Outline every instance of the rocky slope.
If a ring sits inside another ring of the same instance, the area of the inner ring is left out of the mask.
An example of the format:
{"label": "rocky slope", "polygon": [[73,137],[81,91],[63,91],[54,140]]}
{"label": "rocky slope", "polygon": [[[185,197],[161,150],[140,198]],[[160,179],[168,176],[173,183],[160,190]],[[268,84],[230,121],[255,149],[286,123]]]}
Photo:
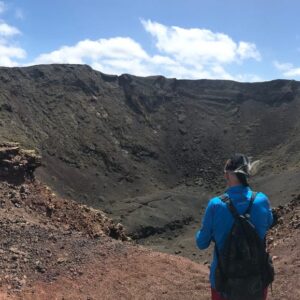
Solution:
{"label": "rocky slope", "polygon": [[234,151],[244,152],[261,161],[260,173],[253,183],[256,189],[265,191],[270,195],[273,205],[283,204],[289,201],[291,195],[300,192],[299,150],[300,142],[300,122],[298,117],[300,110],[300,82],[281,80],[259,83],[240,83],[229,81],[203,80],[185,80],[167,79],[161,76],[142,78],[128,75],[109,76],[80,65],[48,65],[23,68],[0,68],[0,136],[2,140],[20,142],[24,146],[36,149],[44,158],[42,167],[38,172],[38,176],[62,196],[102,209],[118,222],[122,222],[133,237],[139,238],[180,228],[185,228],[187,223],[199,222],[201,213],[209,197],[223,188],[222,169],[225,158]]}
{"label": "rocky slope", "polygon": [[[150,251],[130,244],[127,239],[121,224],[116,224],[100,211],[57,196],[46,186],[36,180],[33,172],[40,162],[40,158],[32,151],[24,151],[16,144],[2,143],[0,149],[0,165],[13,166],[12,168],[7,167],[5,176],[3,172],[0,180],[0,232],[1,237],[0,246],[0,299],[150,299],[181,299],[188,292],[192,299],[197,299],[201,295],[208,300],[207,277],[208,269],[186,259]],[[11,171],[19,180],[11,182]],[[151,286],[146,293],[144,288]]]}
{"label": "rocky slope", "polygon": [[300,284],[299,280],[300,274],[300,194],[299,195],[295,195],[291,202],[284,206],[280,206],[274,209],[275,220],[276,220],[275,224],[268,236],[268,247],[272,254],[276,273],[276,277],[273,286],[272,299],[300,299]]}
{"label": "rocky slope", "polygon": [[[12,166],[0,180],[0,232],[1,236],[0,247],[0,299],[34,299],[41,300],[64,299],[101,299],[105,300],[122,299],[210,299],[207,264],[198,264],[182,257],[152,251],[135,245],[128,241],[121,224],[116,224],[100,211],[57,196],[46,186],[35,179],[34,171],[42,159],[32,151],[24,151],[18,145],[3,143],[0,148],[0,165]],[[276,216],[276,223],[268,237],[268,244],[274,259],[277,275],[269,299],[277,300],[282,299],[299,300],[299,275],[300,269],[299,260],[300,204],[298,195],[287,205],[278,207],[274,212]],[[19,181],[11,181],[10,170]]]}

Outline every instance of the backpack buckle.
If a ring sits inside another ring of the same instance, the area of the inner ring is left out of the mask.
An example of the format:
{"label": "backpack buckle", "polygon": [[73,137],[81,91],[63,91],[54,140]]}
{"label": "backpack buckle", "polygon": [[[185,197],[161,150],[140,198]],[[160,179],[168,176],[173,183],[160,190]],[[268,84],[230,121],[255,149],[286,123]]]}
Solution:
{"label": "backpack buckle", "polygon": [[251,214],[247,213],[244,215],[247,220],[251,219],[250,218],[250,215]]}

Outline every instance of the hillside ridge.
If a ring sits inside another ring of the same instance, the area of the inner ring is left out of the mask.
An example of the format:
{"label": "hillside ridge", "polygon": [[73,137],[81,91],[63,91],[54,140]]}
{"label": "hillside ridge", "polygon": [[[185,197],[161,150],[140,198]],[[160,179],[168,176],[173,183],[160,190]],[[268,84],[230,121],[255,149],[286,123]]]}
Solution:
{"label": "hillside ridge", "polygon": [[117,76],[103,74],[83,65],[41,65],[22,68],[0,68],[0,136],[3,141],[18,142],[25,147],[36,149],[43,158],[42,167],[37,170],[37,177],[62,196],[104,211],[117,222],[123,223],[131,236],[139,238],[184,227],[198,221],[209,198],[224,188],[222,173],[224,162],[234,151],[243,152],[261,161],[260,171],[253,181],[254,188],[270,194],[273,205],[288,203],[291,194],[298,193],[300,174],[299,170],[300,122],[298,117],[300,112],[300,85],[298,81],[280,80],[258,83],[243,83],[219,80],[187,80],[167,79],[161,76],[139,77],[126,74]]}

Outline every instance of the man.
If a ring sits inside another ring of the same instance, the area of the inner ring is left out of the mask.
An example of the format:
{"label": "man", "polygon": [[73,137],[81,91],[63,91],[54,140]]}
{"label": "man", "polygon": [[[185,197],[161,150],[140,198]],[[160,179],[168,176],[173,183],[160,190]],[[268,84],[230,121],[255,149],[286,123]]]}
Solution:
{"label": "man", "polygon": [[[211,241],[215,241],[215,249],[213,259],[210,270],[210,279],[212,295],[212,300],[219,300],[228,299],[226,295],[222,294],[216,290],[216,269],[219,268],[218,263],[218,258],[223,248],[227,238],[231,232],[235,219],[228,205],[228,201],[224,201],[224,199],[230,200],[239,215],[244,214],[249,206],[250,222],[255,226],[255,230],[260,239],[263,241],[267,231],[273,222],[273,218],[269,201],[266,195],[262,193],[254,193],[249,186],[248,181],[250,170],[250,164],[248,158],[244,155],[240,154],[236,154],[227,161],[224,170],[225,178],[227,182],[227,189],[224,195],[220,197],[215,197],[210,200],[206,209],[202,224],[202,228],[196,233],[196,240],[197,246],[201,249],[205,249],[209,247]],[[265,288],[263,297],[266,299],[267,289]],[[250,201],[254,200],[250,208]]]}

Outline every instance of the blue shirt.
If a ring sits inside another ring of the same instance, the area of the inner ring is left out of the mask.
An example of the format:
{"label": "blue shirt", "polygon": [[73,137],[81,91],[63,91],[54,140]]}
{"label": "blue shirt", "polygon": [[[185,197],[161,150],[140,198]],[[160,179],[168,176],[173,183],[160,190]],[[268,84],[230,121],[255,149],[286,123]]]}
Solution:
{"label": "blue shirt", "polygon": [[[226,238],[230,231],[233,224],[234,220],[226,204],[218,196],[210,200],[206,209],[202,223],[202,227],[196,234],[196,240],[197,246],[201,249],[206,249],[210,244],[213,239],[219,249],[222,249]],[[262,193],[258,193],[254,201],[250,214],[250,220],[255,227],[258,234],[261,239],[264,239],[267,231],[270,227],[273,221],[273,218],[268,197]],[[252,193],[251,189],[242,185],[227,188],[225,193],[232,201],[235,207],[238,211],[241,214],[245,212],[249,204]],[[213,261],[212,262],[210,272],[210,281],[212,288],[215,288],[215,273],[217,262],[216,252],[214,251]]]}

